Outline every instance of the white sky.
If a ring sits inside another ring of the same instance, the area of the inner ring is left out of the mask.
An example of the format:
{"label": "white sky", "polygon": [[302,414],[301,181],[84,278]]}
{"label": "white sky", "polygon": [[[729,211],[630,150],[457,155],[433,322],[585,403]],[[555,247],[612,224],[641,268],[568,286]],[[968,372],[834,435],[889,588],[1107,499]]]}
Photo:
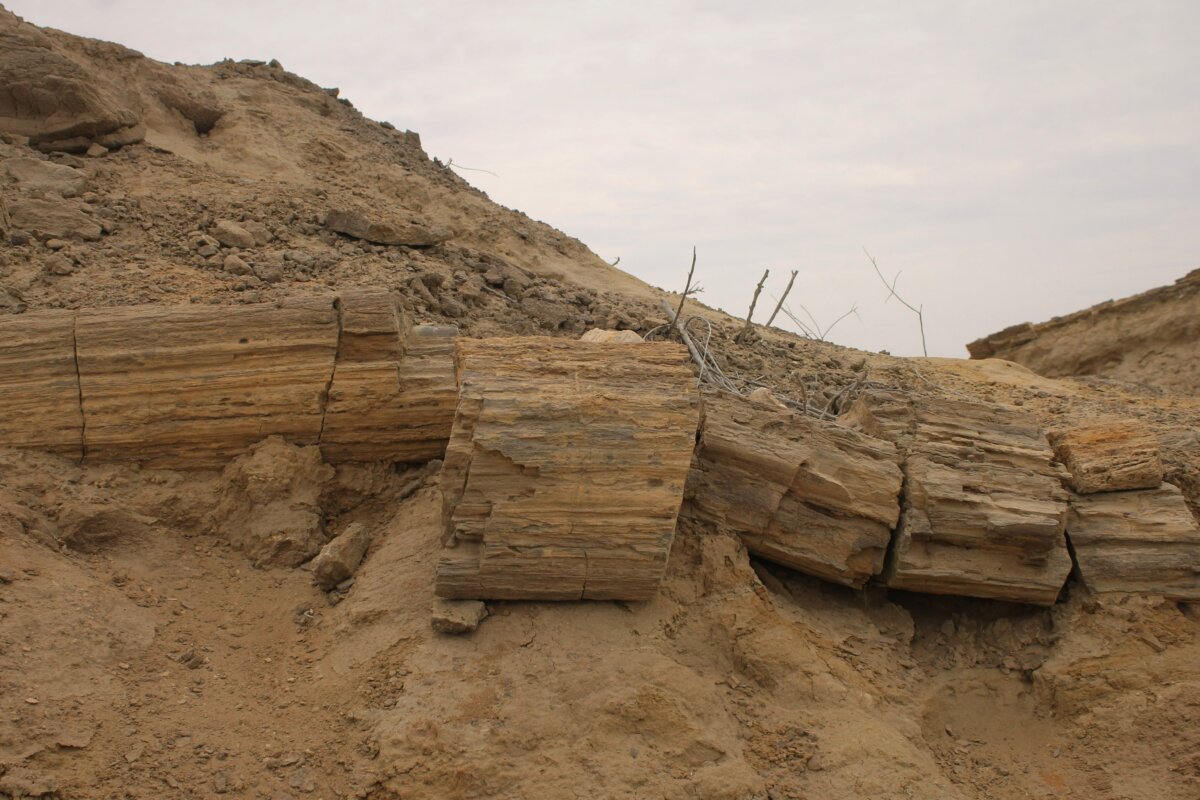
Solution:
{"label": "white sky", "polygon": [[800,269],[790,306],[804,304],[825,325],[857,301],[860,319],[848,318],[830,336],[841,344],[908,355],[921,351],[914,317],[886,294],[861,250],[866,245],[910,302],[924,304],[930,355],[965,355],[964,343],[1019,321],[1038,321],[1172,281],[1200,264],[1200,2],[1185,0],[814,2],[557,2],[460,0],[456,2],[261,0],[6,0],[9,9],[35,23],[125,44],[160,60],[208,63],[224,57],[271,59],[324,86],[336,86],[367,116],[420,132],[429,154],[498,174],[462,173],[496,200],[577,236],[601,256],[655,285],[679,290],[695,244],[703,302],[743,315],[761,270],[771,268],[768,291],[780,292],[791,269]]}

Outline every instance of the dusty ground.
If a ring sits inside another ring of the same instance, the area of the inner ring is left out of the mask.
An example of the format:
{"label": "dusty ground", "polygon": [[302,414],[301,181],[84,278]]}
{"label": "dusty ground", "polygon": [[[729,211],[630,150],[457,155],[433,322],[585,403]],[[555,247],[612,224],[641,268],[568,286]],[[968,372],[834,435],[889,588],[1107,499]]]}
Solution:
{"label": "dusty ground", "polygon": [[[327,533],[361,521],[373,532],[368,557],[349,591],[327,596],[300,570],[260,569],[223,534],[219,512],[233,485],[221,473],[173,473],[118,466],[81,467],[50,456],[0,451],[0,795],[76,798],[335,797],[408,798],[983,798],[1074,797],[1194,800],[1200,791],[1200,608],[1139,597],[1088,598],[1075,583],[1054,609],[843,589],[752,561],[736,541],[687,528],[679,530],[663,591],[650,603],[497,604],[475,635],[453,639],[430,631],[429,610],[439,502],[435,484],[399,501],[405,474],[386,466],[310,478]],[[451,171],[425,158],[415,137],[381,127],[306,81],[272,65],[149,66],[119,49],[51,32],[50,37],[142,112],[147,140],[94,159],[55,158],[87,176],[79,204],[108,231],[98,242],[11,242],[0,249],[0,311],[148,302],[239,303],[333,286],[391,286],[402,292],[415,319],[459,324],[467,335],[534,332],[573,336],[594,325],[649,331],[666,319],[655,303],[662,293],[608,266],[574,239],[490,202]],[[739,323],[693,305],[716,324],[713,345],[730,375],[823,404],[859,376],[919,394],[956,393],[1023,405],[1049,428],[1106,415],[1140,417],[1160,434],[1172,479],[1200,498],[1200,408],[1192,396],[1100,379],[1046,379],[1004,361],[899,360],[771,332],[745,347],[731,342]],[[451,227],[456,237],[431,249],[371,245],[331,234],[319,224],[326,208],[349,201]],[[221,119],[205,134],[150,98],[159,67],[211,94]],[[191,237],[221,219],[263,224],[271,237],[262,245],[201,256]],[[43,157],[15,136],[0,142],[0,160]],[[26,196],[20,184],[0,180],[0,201]]]}

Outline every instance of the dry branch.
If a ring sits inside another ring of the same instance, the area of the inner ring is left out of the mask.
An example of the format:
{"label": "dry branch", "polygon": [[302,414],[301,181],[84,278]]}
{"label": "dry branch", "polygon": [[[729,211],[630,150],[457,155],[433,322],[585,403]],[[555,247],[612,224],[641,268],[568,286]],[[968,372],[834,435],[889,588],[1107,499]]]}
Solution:
{"label": "dry branch", "polygon": [[778,314],[792,287],[799,270],[793,270],[787,285],[777,304],[766,325],[770,327]]}
{"label": "dry branch", "polygon": [[754,292],[744,327],[742,329],[735,338],[736,343],[743,343],[751,333],[753,328],[752,317],[760,294],[764,284],[769,275],[769,268],[764,273],[757,285]]}
{"label": "dry branch", "polygon": [[694,245],[691,265],[687,277],[684,290],[681,295],[679,303],[672,319],[677,319],[681,318],[682,313],[685,302],[689,294],[695,293],[698,289],[692,290],[692,279],[696,262],[696,249]]}
{"label": "dry branch", "polygon": [[871,262],[878,277],[889,290],[889,295],[885,299],[885,303],[893,297],[910,310],[917,315],[919,326],[924,357],[928,357],[926,342],[923,324],[923,306],[915,307],[906,301],[896,293],[895,287],[901,272],[898,271],[890,285],[881,271],[875,259],[864,246],[864,252]]}

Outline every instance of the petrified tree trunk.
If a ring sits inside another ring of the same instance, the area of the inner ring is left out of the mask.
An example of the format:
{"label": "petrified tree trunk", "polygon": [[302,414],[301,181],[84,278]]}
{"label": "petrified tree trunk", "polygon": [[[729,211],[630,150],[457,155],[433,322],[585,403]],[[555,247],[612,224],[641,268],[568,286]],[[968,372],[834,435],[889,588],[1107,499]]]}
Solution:
{"label": "petrified tree trunk", "polygon": [[898,519],[902,475],[898,465],[900,459],[896,446],[841,426],[723,394],[705,395],[702,433],[689,478],[684,515],[740,536],[750,551],[762,557],[835,582],[857,587],[881,572],[891,533]]}
{"label": "petrified tree trunk", "polygon": [[340,344],[320,440],[323,454],[328,461],[373,461],[416,462],[442,457],[448,440],[458,395],[454,364],[454,341],[458,330],[453,327],[423,325],[409,328],[391,295],[375,292],[344,294],[341,300],[342,327]]}
{"label": "petrified tree trunk", "polygon": [[1095,425],[1052,433],[1050,437],[1056,456],[1065,466],[1070,474],[1071,488],[1082,494],[1128,490],[1157,488],[1163,479],[1163,465],[1160,457],[1158,440],[1149,428],[1142,424],[1130,421],[1122,421],[1114,423]]}
{"label": "petrified tree trunk", "polygon": [[74,350],[74,313],[65,311],[47,311],[0,318],[0,409],[0,446],[44,449],[77,457],[82,455],[83,427]]}
{"label": "petrified tree trunk", "polygon": [[1001,405],[937,398],[911,398],[892,392],[866,391],[843,419],[848,423],[889,436],[906,448],[904,509],[884,576],[890,587],[939,594],[956,594],[1046,605],[1054,603],[1072,566],[1064,535],[1067,507],[1061,472],[1052,464],[1053,453],[1032,416]]}
{"label": "petrified tree trunk", "polygon": [[436,592],[441,597],[472,599],[647,599],[654,594],[665,568],[695,440],[699,404],[685,350],[668,343],[615,345],[529,337],[458,341],[459,404],[442,474],[446,537],[437,572]]}
{"label": "petrified tree trunk", "polygon": [[299,444],[320,444],[328,461],[421,461],[442,456],[449,436],[457,394],[453,355],[454,328],[421,325],[410,330],[392,294],[363,290],[332,296],[241,306],[146,306],[59,312],[32,312],[0,320],[0,398],[8,412],[0,424],[0,444],[65,452],[93,460],[130,460],[176,468],[218,467],[253,444],[274,434]]}
{"label": "petrified tree trunk", "polygon": [[299,444],[316,444],[320,434],[325,392],[332,375],[338,338],[338,318],[333,297],[231,307],[201,306],[162,307],[146,306],[79,311],[77,339],[82,402],[85,421],[85,458],[133,460],[169,467],[219,466],[252,443],[277,433]]}
{"label": "petrified tree trunk", "polygon": [[1093,592],[1135,592],[1160,594],[1177,599],[1200,600],[1200,529],[1187,506],[1179,489],[1171,484],[1164,484],[1159,488],[1072,496],[1068,532],[1083,583]]}

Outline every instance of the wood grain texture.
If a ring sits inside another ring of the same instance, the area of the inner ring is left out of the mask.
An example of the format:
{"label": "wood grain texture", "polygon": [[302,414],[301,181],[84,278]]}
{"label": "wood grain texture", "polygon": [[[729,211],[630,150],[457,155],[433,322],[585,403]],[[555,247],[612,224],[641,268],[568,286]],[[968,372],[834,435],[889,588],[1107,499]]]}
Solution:
{"label": "wood grain texture", "polygon": [[[347,329],[343,326],[343,343],[332,382],[321,440],[322,451],[328,461],[370,461],[417,462],[442,457],[448,442],[457,399],[454,345],[457,329],[445,326],[416,326],[401,335],[400,329],[394,326],[386,337],[374,333],[354,334],[362,344],[372,344],[370,349],[355,345],[347,354]],[[401,325],[400,317],[375,316],[376,323]],[[353,304],[344,300],[344,320],[351,320]],[[392,342],[404,342],[405,355],[395,354]]]}
{"label": "wood grain texture", "polygon": [[750,551],[760,556],[831,581],[857,587],[881,572],[891,533],[898,520],[902,476],[897,448],[892,444],[828,422],[729,395],[705,394],[702,432],[689,479],[684,513],[694,520],[740,536]]}
{"label": "wood grain texture", "polygon": [[82,456],[83,422],[79,404],[79,391],[74,352],[74,313],[66,311],[42,311],[0,318],[0,409],[0,446],[41,449],[61,453],[78,458]]}
{"label": "wood grain texture", "polygon": [[685,350],[669,343],[613,345],[531,337],[458,341],[459,402],[442,475],[446,544],[438,565],[436,592],[441,597],[489,599],[647,599],[654,594],[664,571],[694,445],[699,403]]}
{"label": "wood grain texture", "polygon": [[881,390],[865,392],[845,418],[848,423],[876,429],[906,448],[904,509],[884,576],[889,587],[938,594],[953,594],[1046,605],[1055,601],[1072,567],[1064,533],[1068,498],[1062,486],[1063,472],[1053,464],[1053,453],[1033,417],[1007,406],[954,399],[910,396]]}
{"label": "wood grain texture", "polygon": [[1165,595],[1175,599],[1200,600],[1200,528],[1187,506],[1180,489],[1170,484],[1153,489],[1082,495],[1076,494],[1071,497],[1068,533],[1083,582],[1093,592],[1133,592]]}
{"label": "wood grain texture", "polygon": [[1164,472],[1156,436],[1146,425],[1132,421],[1121,421],[1105,424],[1093,425],[1052,433],[1050,437],[1056,456],[1065,466],[1070,474],[1069,482],[1073,490],[1082,494],[1102,492],[1157,488],[1162,481]]}
{"label": "wood grain texture", "polygon": [[165,467],[219,466],[254,442],[278,434],[297,444],[315,444],[320,435],[326,389],[332,376],[338,337],[337,314],[332,296],[234,307],[198,306],[143,306],[79,311],[77,322],[77,344],[85,429],[85,458],[100,460],[132,460]]}

